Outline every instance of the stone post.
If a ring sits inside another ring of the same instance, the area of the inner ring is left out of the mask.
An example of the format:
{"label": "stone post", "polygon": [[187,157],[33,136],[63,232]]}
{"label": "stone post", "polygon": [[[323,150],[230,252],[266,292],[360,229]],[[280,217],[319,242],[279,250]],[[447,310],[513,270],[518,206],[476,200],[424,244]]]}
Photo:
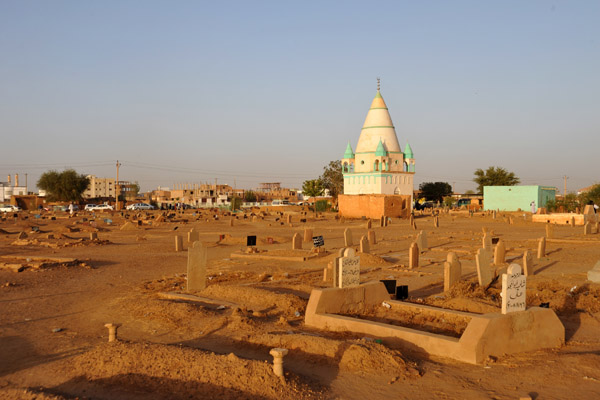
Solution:
{"label": "stone post", "polygon": [[270,353],[273,357],[273,370],[276,376],[282,377],[284,376],[283,363],[283,357],[288,354],[288,349],[282,348],[273,348]]}

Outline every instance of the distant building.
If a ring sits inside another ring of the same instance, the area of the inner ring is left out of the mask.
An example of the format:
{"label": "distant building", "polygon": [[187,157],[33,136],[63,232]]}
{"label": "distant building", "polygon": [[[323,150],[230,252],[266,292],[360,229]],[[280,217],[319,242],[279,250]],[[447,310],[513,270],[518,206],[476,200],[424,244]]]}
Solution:
{"label": "distant building", "polygon": [[90,182],[88,188],[84,191],[83,196],[85,198],[115,198],[115,179],[111,178],[99,178],[93,175],[88,175],[87,177]]}
{"label": "distant building", "polygon": [[483,202],[485,210],[518,211],[518,209],[525,211],[531,211],[531,203],[535,201],[536,208],[545,207],[550,200],[555,201],[557,189],[555,187],[533,186],[484,186],[483,191]]}
{"label": "distant building", "polygon": [[10,202],[12,196],[21,195],[27,195],[27,190],[26,186],[19,186],[19,179],[18,174],[15,174],[15,180],[13,185],[10,174],[7,178],[7,182],[0,182],[0,203]]}

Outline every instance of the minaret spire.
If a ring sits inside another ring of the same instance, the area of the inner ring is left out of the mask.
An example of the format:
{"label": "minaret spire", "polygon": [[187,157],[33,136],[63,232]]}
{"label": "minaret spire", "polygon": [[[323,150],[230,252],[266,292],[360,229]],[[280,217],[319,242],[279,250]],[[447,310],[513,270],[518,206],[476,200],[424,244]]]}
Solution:
{"label": "minaret spire", "polygon": [[377,91],[380,91],[380,79],[381,78],[377,77]]}

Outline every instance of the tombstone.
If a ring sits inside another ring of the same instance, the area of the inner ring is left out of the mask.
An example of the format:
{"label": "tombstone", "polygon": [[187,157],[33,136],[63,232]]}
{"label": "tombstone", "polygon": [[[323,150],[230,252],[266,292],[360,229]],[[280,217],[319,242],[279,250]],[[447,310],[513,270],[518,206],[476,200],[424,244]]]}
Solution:
{"label": "tombstone", "polygon": [[344,242],[345,242],[344,246],[347,247],[353,246],[353,242],[352,233],[347,227],[344,231]]}
{"label": "tombstone", "polygon": [[506,250],[504,242],[505,241],[499,240],[495,247],[494,252],[494,265],[497,266],[504,264],[505,260]]}
{"label": "tombstone", "polygon": [[367,234],[367,237],[370,245],[372,245],[376,244],[376,236],[374,231],[373,230],[369,230]]}
{"label": "tombstone", "polygon": [[437,216],[435,216],[433,222],[433,224],[435,228],[439,228],[439,217]]}
{"label": "tombstone", "polygon": [[360,240],[360,252],[363,253],[370,253],[370,248],[368,239],[366,235],[363,235]]}
{"label": "tombstone", "polygon": [[478,280],[479,285],[483,287],[487,287],[491,283],[494,276],[491,268],[491,264],[489,252],[482,248],[477,251],[476,261]]}
{"label": "tombstone", "polygon": [[537,258],[540,259],[546,256],[546,238],[544,237],[542,237],[539,239],[537,252]]}
{"label": "tombstone", "polygon": [[367,229],[371,229],[372,227],[372,223],[370,219],[367,221],[366,227]]}
{"label": "tombstone", "polygon": [[575,218],[573,217],[571,217],[570,222],[571,227],[575,227]]}
{"label": "tombstone", "polygon": [[533,260],[531,254],[527,249],[524,253],[523,258],[523,274],[526,276],[533,275],[534,271],[534,267]]}
{"label": "tombstone", "polygon": [[98,236],[97,232],[90,232],[90,239],[91,241],[98,240]]}
{"label": "tombstone", "polygon": [[600,283],[600,261],[598,261],[592,269],[587,272],[587,279],[593,282]]}
{"label": "tombstone", "polygon": [[286,220],[287,224],[292,224],[292,216],[293,215],[289,214],[286,216]]}
{"label": "tombstone", "polygon": [[592,226],[590,222],[586,222],[584,226],[584,235],[588,235],[592,234]]}
{"label": "tombstone", "polygon": [[333,261],[331,277],[332,287],[336,288],[339,284],[339,261],[344,255],[345,248],[341,248],[338,252],[337,256]]}
{"label": "tombstone", "polygon": [[380,219],[380,227],[385,227],[386,225],[386,220],[385,216],[381,216]]}
{"label": "tombstone", "polygon": [[414,224],[414,216],[411,214],[409,218],[409,225],[412,227]]}
{"label": "tombstone", "polygon": [[524,311],[526,308],[526,276],[521,274],[521,267],[517,264],[510,264],[507,270],[507,273],[502,275],[502,290],[501,294],[502,298],[502,314],[506,314],[511,312]]}
{"label": "tombstone", "polygon": [[178,252],[182,251],[183,249],[183,241],[181,236],[177,235],[175,237],[175,251]]}
{"label": "tombstone", "polygon": [[419,265],[419,247],[417,243],[413,242],[410,247],[409,250],[409,268],[417,268]]}
{"label": "tombstone", "polygon": [[324,268],[323,282],[328,282],[332,279],[333,269],[333,262],[329,262],[326,268]]}
{"label": "tombstone", "polygon": [[428,248],[428,244],[426,232],[425,233],[422,229],[419,234],[418,234],[415,242],[416,242],[421,252],[425,252]]}
{"label": "tombstone", "polygon": [[482,240],[483,248],[491,254],[492,250],[492,239],[490,234],[486,233],[485,233]]}
{"label": "tombstone", "polygon": [[444,291],[448,291],[456,282],[460,281],[461,275],[462,275],[461,264],[458,259],[458,258],[454,252],[450,252],[447,257],[447,260],[444,264]]}
{"label": "tombstone", "polygon": [[584,207],[584,211],[583,214],[586,215],[593,215],[595,214],[594,207],[593,205],[589,205],[589,204]]}
{"label": "tombstone", "polygon": [[292,249],[295,250],[301,250],[302,248],[302,239],[299,233],[295,233],[292,240]]}
{"label": "tombstone", "polygon": [[347,248],[344,252],[342,257],[339,258],[339,287],[341,288],[358,286],[360,283],[360,257],[355,255],[355,251],[351,248]]}
{"label": "tombstone", "polygon": [[195,241],[188,249],[187,274],[187,292],[202,290],[206,287],[206,274],[207,254],[207,250],[200,241]]}
{"label": "tombstone", "polygon": [[600,220],[598,223],[597,221],[595,225],[595,229],[594,233],[598,234],[599,232],[600,234]]}
{"label": "tombstone", "polygon": [[188,233],[188,243],[192,243],[198,241],[199,241],[200,237],[199,232],[192,228]]}
{"label": "tombstone", "polygon": [[549,223],[546,226],[546,238],[550,239],[554,237],[554,225]]}
{"label": "tombstone", "polygon": [[306,242],[311,242],[312,240],[313,234],[312,229],[307,228],[305,229],[304,230],[304,236],[303,241]]}
{"label": "tombstone", "polygon": [[497,218],[497,214],[496,210],[493,210],[492,215],[493,219],[496,219]]}
{"label": "tombstone", "polygon": [[229,219],[229,226],[232,227],[234,226],[234,219],[233,217]]}

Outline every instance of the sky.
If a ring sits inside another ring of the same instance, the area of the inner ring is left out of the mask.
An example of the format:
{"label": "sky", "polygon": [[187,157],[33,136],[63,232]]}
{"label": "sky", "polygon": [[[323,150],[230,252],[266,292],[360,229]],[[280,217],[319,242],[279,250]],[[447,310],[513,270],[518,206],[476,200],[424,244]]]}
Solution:
{"label": "sky", "polygon": [[474,170],[497,165],[517,174],[522,184],[556,186],[562,193],[566,175],[569,192],[599,182],[600,107],[600,2],[596,1],[303,1],[60,1],[1,0],[0,9],[0,181],[18,172],[22,184],[26,173],[29,190],[36,191],[35,182],[46,170],[72,168],[83,174],[115,178],[117,160],[121,163],[119,179],[139,182],[143,191],[185,183],[219,183],[252,190],[261,182],[281,182],[284,187],[300,188],[304,180],[317,178],[329,162],[341,158],[349,141],[354,149],[380,77],[382,94],[387,104],[402,148],[410,142],[416,162],[415,182],[449,182],[456,191],[475,190]]}

